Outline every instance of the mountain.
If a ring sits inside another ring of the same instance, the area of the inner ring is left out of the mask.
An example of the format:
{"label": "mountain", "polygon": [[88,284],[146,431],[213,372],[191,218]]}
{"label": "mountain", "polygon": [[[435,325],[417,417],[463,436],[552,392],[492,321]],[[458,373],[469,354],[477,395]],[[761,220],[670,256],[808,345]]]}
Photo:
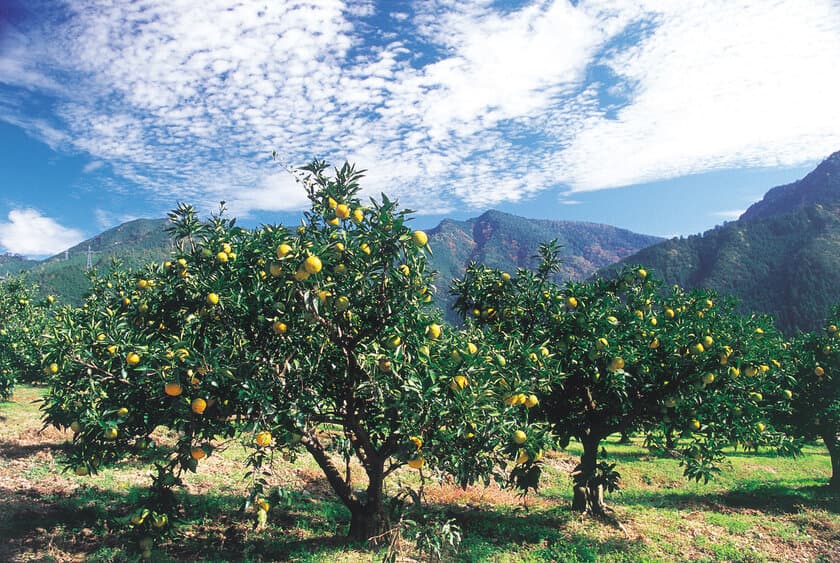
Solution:
{"label": "mountain", "polygon": [[7,275],[13,275],[26,270],[32,267],[38,263],[37,261],[31,260],[19,255],[6,253],[8,254],[0,254],[0,277],[3,277]]}
{"label": "mountain", "polygon": [[644,235],[602,224],[572,221],[534,220],[492,210],[477,217],[464,221],[444,220],[429,232],[429,244],[432,250],[431,266],[440,273],[435,283],[438,303],[449,313],[452,302],[448,290],[452,278],[462,276],[468,263],[473,261],[512,272],[519,268],[535,268],[538,261],[534,258],[540,243],[556,239],[561,245],[562,268],[557,278],[561,280],[580,280],[588,277],[598,270],[663,239]]}
{"label": "mountain", "polygon": [[39,285],[43,293],[56,293],[66,302],[78,303],[89,286],[86,275],[88,252],[90,251],[91,265],[101,272],[109,272],[113,260],[119,260],[124,267],[131,268],[139,267],[149,262],[162,260],[169,255],[171,246],[169,235],[163,230],[167,224],[167,219],[137,219],[107,230],[61,253],[38,263],[27,271],[29,279]]}
{"label": "mountain", "polygon": [[669,240],[644,249],[621,262],[640,264],[652,270],[669,285],[676,283],[686,287],[706,287],[738,298],[742,310],[764,312],[774,315],[780,328],[790,335],[800,330],[813,330],[820,327],[831,306],[840,301],[840,281],[836,278],[840,267],[840,152],[832,155],[800,181],[770,189],[762,200],[753,205],[736,221],[724,224],[700,235]]}

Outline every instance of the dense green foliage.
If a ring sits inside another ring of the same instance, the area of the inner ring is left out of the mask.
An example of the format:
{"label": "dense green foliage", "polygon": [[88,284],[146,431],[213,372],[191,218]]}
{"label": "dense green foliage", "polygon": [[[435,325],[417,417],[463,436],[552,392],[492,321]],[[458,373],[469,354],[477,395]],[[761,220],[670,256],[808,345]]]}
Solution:
{"label": "dense green foliage", "polygon": [[840,328],[840,303],[830,313],[823,331],[804,334],[795,339],[789,349],[789,360],[792,365],[796,380],[796,384],[792,390],[793,395],[792,410],[781,414],[780,421],[787,426],[790,434],[810,439],[818,437],[822,438],[831,455],[832,473],[830,484],[834,489],[840,490]]}
{"label": "dense green foliage", "polygon": [[54,297],[50,296],[43,298],[38,296],[37,287],[30,284],[26,277],[16,277],[0,281],[0,399],[5,399],[10,395],[16,381],[25,381],[30,382],[43,379],[41,369],[43,335],[49,323],[49,310],[54,302]]}
{"label": "dense green foliage", "polygon": [[584,446],[584,453],[575,474],[577,509],[603,513],[602,490],[617,488],[617,477],[612,466],[597,462],[599,445],[609,434],[640,430],[669,437],[671,448],[679,446],[673,435],[684,438],[682,448],[687,476],[707,480],[716,470],[724,448],[733,443],[772,444],[789,449],[791,445],[767,423],[767,405],[779,404],[780,411],[788,408],[789,397],[782,391],[793,383],[782,373],[778,359],[784,344],[767,317],[742,317],[734,313],[732,303],[720,302],[715,294],[704,290],[685,293],[677,287],[664,296],[656,290],[658,283],[641,268],[627,268],[614,277],[556,285],[548,279],[558,263],[556,251],[550,244],[541,248],[542,262],[536,274],[520,269],[514,277],[483,266],[470,265],[464,279],[455,281],[456,307],[462,315],[484,327],[488,333],[501,333],[536,345],[545,343],[544,355],[554,357],[565,373],[552,379],[550,396],[543,403],[542,414],[553,424],[562,444],[576,437]]}
{"label": "dense green foliage", "polygon": [[[154,449],[157,470],[152,495],[133,521],[138,536],[158,532],[155,520],[174,513],[173,489],[184,471],[196,471],[200,462],[226,440],[241,438],[251,449],[249,460],[253,485],[249,502],[262,507],[265,469],[276,451],[310,454],[351,516],[350,535],[358,540],[378,537],[390,528],[383,483],[403,464],[449,474],[463,485],[503,478],[504,467],[521,455],[520,448],[542,449],[544,438],[536,425],[530,432],[526,408],[512,408],[503,401],[506,388],[498,384],[504,365],[518,366],[516,383],[523,387],[539,380],[542,366],[528,364],[529,349],[510,339],[504,351],[485,342],[481,334],[442,328],[431,300],[430,274],[426,262],[427,235],[407,227],[408,214],[386,198],[363,207],[357,196],[361,174],[347,164],[328,178],[324,163],[313,163],[301,177],[313,205],[298,230],[273,225],[247,231],[221,215],[201,223],[191,207],[182,206],[171,215],[178,248],[172,260],[131,275],[119,271],[94,281],[94,290],[81,308],[62,313],[48,344],[47,362],[58,366],[44,408],[47,422],[76,431],[70,464],[78,474],[87,474],[149,446],[149,435],[160,425],[178,433],[177,443]],[[368,478],[363,492],[353,487],[349,460],[358,460]],[[512,439],[519,430],[527,439]],[[336,464],[338,454],[347,467]]]}

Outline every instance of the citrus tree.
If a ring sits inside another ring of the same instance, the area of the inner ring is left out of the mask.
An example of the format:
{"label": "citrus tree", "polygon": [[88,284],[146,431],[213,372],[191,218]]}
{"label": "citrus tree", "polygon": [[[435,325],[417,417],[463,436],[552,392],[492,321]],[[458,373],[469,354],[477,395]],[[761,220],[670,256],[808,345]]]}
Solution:
{"label": "citrus tree", "polygon": [[832,474],[828,485],[834,489],[840,489],[840,383],[840,332],[837,327],[840,323],[840,304],[832,310],[828,317],[824,331],[803,334],[794,340],[790,348],[790,356],[793,366],[795,381],[789,392],[792,396],[790,412],[783,413],[781,419],[792,434],[806,439],[822,438],[830,454]]}
{"label": "citrus tree", "polygon": [[[310,454],[350,514],[350,537],[362,540],[378,537],[389,530],[385,480],[402,467],[451,475],[462,485],[493,478],[504,480],[507,465],[523,469],[537,465],[545,434],[528,420],[528,407],[505,404],[507,388],[499,384],[508,365],[518,365],[516,384],[539,380],[546,366],[526,362],[532,350],[510,339],[501,351],[479,331],[457,331],[443,324],[431,304],[431,273],[427,268],[427,235],[406,225],[410,214],[385,196],[364,206],[358,198],[360,173],[348,164],[328,176],[326,163],[314,162],[298,175],[312,203],[299,227],[265,226],[252,230],[241,229],[222,214],[201,222],[191,207],[181,206],[171,214],[177,251],[171,260],[133,275],[119,271],[96,282],[83,308],[65,313],[51,336],[47,362],[58,366],[44,409],[47,421],[76,431],[70,465],[81,475],[151,445],[151,432],[160,425],[176,432],[176,443],[154,445],[157,471],[148,503],[135,515],[134,524],[140,535],[167,528],[166,517],[175,510],[172,491],[184,471],[196,471],[203,459],[235,437],[249,446],[252,486],[248,500],[263,521],[268,512],[263,471],[277,451]],[[360,486],[352,481],[351,463],[359,463],[367,478]]]}
{"label": "citrus tree", "polygon": [[41,353],[40,349],[41,337],[49,321],[49,309],[55,301],[53,296],[42,298],[38,296],[37,287],[28,283],[23,277],[15,277],[0,281],[0,399],[7,399],[11,395],[15,381],[34,381],[41,377]]}
{"label": "citrus tree", "polygon": [[477,265],[470,265],[463,279],[453,283],[457,310],[490,332],[508,334],[534,345],[543,344],[563,371],[552,379],[550,394],[542,404],[541,413],[552,424],[562,446],[574,437],[584,446],[580,462],[574,472],[574,510],[604,515],[603,492],[619,488],[619,476],[614,465],[598,459],[600,443],[611,433],[641,431],[671,437],[669,446],[680,448],[687,477],[707,480],[715,470],[723,448],[732,443],[782,443],[781,435],[769,428],[763,408],[766,401],[786,397],[779,391],[777,379],[769,374],[775,333],[767,318],[739,317],[732,311],[732,303],[720,303],[712,292],[684,292],[678,288],[663,296],[658,290],[660,285],[641,267],[625,268],[613,278],[599,278],[586,282],[569,282],[563,288],[549,281],[558,264],[556,245],[541,246],[542,265],[537,273],[520,270],[515,276]]}

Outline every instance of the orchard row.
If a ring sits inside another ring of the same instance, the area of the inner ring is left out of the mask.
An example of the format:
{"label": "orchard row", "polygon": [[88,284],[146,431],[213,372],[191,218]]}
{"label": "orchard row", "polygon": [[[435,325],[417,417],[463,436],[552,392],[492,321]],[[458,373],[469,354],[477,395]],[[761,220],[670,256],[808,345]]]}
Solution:
{"label": "orchard row", "polygon": [[[543,245],[539,270],[507,273],[472,264],[452,288],[465,323],[461,328],[446,325],[432,304],[432,273],[427,268],[428,236],[407,226],[408,213],[386,197],[364,204],[358,199],[360,173],[348,164],[328,175],[326,163],[315,162],[300,172],[312,206],[299,227],[265,226],[247,231],[221,213],[203,222],[185,205],[170,213],[176,250],[171,260],[136,272],[119,271],[92,280],[92,290],[81,307],[58,307],[50,299],[36,305],[32,290],[18,280],[4,283],[0,295],[3,323],[0,344],[1,391],[8,394],[14,375],[34,375],[51,385],[43,407],[45,421],[75,432],[67,467],[84,476],[144,451],[157,468],[149,494],[130,521],[144,554],[155,536],[171,533],[178,510],[176,490],[185,471],[199,471],[202,461],[232,439],[248,446],[250,494],[246,501],[263,523],[271,510],[265,476],[276,453],[311,455],[351,515],[350,536],[362,540],[384,535],[391,527],[385,481],[401,467],[455,479],[461,485],[494,480],[527,490],[538,486],[543,452],[577,438],[585,449],[574,475],[574,509],[598,514],[604,512],[603,494],[620,486],[614,466],[598,460],[599,442],[614,432],[644,432],[651,444],[680,454],[687,477],[708,480],[717,470],[725,448],[770,446],[793,455],[800,440],[821,436],[830,450],[838,486],[838,385],[840,336],[832,323],[825,332],[785,340],[767,317],[738,315],[733,304],[707,291],[664,290],[643,268],[626,268],[613,278],[559,285],[552,280],[559,264],[555,245]],[[160,426],[174,431],[175,443],[155,443],[152,434]],[[345,465],[358,461],[368,479],[356,485]]]}

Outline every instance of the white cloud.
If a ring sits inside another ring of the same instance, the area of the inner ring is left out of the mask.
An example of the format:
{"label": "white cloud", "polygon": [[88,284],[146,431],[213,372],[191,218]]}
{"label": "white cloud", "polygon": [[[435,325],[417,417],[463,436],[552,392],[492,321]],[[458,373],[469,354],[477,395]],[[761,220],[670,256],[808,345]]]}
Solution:
{"label": "white cloud", "polygon": [[214,0],[145,0],[133,3],[74,0],[67,9],[0,44],[0,83],[23,104],[33,89],[51,96],[51,119],[19,112],[13,103],[0,102],[0,117],[63,150],[81,152],[144,189],[160,203],[186,199],[206,208],[225,198],[239,215],[254,210],[291,210],[307,202],[267,156],[276,149],[284,162],[298,166],[316,156],[339,164],[346,158],[371,171],[363,184],[368,195],[384,191],[419,211],[486,206],[528,198],[538,191],[566,183],[575,191],[607,188],[731,167],[794,165],[819,159],[840,147],[840,75],[830,71],[840,57],[840,6],[830,0],[760,0],[695,2],[690,0],[534,0],[517,9],[500,10],[492,0],[417,2],[411,12],[390,13],[391,29],[375,29],[367,19],[379,9],[371,1],[311,0],[293,3]]}
{"label": "white cloud", "polygon": [[100,169],[106,164],[103,161],[95,160],[86,164],[82,169],[83,173],[90,173]]}
{"label": "white cloud", "polygon": [[738,219],[747,209],[741,209],[739,210],[727,210],[719,211],[711,213],[712,216],[721,218],[728,221]]}
{"label": "white cloud", "polygon": [[42,256],[53,255],[77,244],[84,239],[83,233],[75,229],[64,227],[53,219],[45,216],[35,209],[23,208],[11,210],[8,215],[8,222],[0,222],[0,245],[8,252],[29,256]]}

